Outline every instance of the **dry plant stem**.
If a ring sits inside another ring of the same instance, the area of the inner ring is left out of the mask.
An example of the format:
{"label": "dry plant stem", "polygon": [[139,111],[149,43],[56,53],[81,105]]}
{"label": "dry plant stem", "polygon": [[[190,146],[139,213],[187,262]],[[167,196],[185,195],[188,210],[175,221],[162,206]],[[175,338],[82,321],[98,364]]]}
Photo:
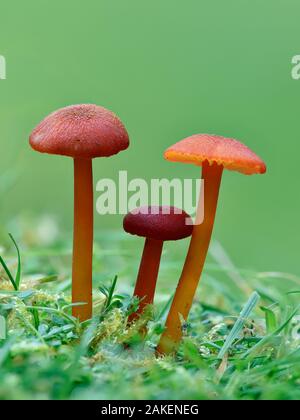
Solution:
{"label": "dry plant stem", "polygon": [[[204,181],[204,220],[202,224],[195,224],[189,249],[182,273],[166,323],[166,328],[161,338],[157,351],[158,354],[169,354],[175,352],[182,337],[182,332],[180,315],[187,320],[200,279],[203,270],[211,239],[215,218],[223,167],[215,164],[211,166],[207,163],[204,163],[202,171],[202,177]],[[203,206],[199,205],[197,219],[200,220]]]}
{"label": "dry plant stem", "polygon": [[137,279],[134,295],[140,299],[140,303],[138,311],[130,316],[128,321],[129,323],[137,319],[140,314],[142,314],[146,306],[150,304],[153,304],[158,276],[161,258],[163,247],[163,241],[159,240],[150,239],[146,239],[145,245],[141,262]]}
{"label": "dry plant stem", "polygon": [[73,307],[73,315],[81,321],[89,320],[92,316],[92,269],[93,247],[93,182],[92,159],[88,159],[74,158],[74,227],[73,250],[72,290],[72,303],[86,303],[83,305]]}

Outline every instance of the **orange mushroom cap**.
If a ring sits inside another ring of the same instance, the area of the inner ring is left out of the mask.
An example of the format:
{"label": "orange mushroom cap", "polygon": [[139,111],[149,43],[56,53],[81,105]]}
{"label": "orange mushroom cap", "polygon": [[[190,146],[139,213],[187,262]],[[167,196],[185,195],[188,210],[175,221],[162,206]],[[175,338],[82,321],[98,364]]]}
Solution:
{"label": "orange mushroom cap", "polygon": [[51,114],[42,121],[33,131],[30,137],[30,144],[33,149],[42,153],[61,155],[68,156],[75,158],[85,158],[108,157],[128,148],[129,144],[129,139],[128,134],[124,126],[118,117],[112,112],[100,106],[88,104],[75,105],[63,108]]}
{"label": "orange mushroom cap", "polygon": [[179,240],[191,236],[193,229],[193,223],[191,217],[185,212],[174,207],[162,206],[163,207],[153,206],[142,207],[131,212],[126,216],[125,216],[123,225],[126,232],[130,234],[152,239],[167,241]]}
{"label": "orange mushroom cap", "polygon": [[247,175],[256,174],[264,174],[266,171],[266,166],[262,159],[260,158],[245,145],[236,140],[219,136],[204,134],[198,134],[187,138],[175,144],[166,150],[164,155],[166,160],[194,164],[200,166],[205,162],[209,162],[210,166],[216,163],[229,170],[240,172]]}

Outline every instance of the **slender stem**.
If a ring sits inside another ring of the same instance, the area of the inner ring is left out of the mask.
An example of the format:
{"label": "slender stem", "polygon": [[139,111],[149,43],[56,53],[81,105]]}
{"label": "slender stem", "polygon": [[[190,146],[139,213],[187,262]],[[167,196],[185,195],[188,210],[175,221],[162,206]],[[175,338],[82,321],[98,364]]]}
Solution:
{"label": "slender stem", "polygon": [[151,239],[146,239],[145,245],[135,288],[134,295],[141,300],[140,305],[138,311],[130,316],[128,322],[130,323],[140,315],[144,310],[147,305],[153,304],[159,270],[161,258],[163,247],[163,241]]}
{"label": "slender stem", "polygon": [[[211,166],[207,163],[203,164],[202,176],[204,183],[204,193],[201,198],[205,202],[199,204],[196,223],[194,227],[193,233],[188,253],[174,298],[166,323],[166,328],[161,338],[157,351],[160,354],[168,354],[174,352],[182,337],[181,321],[180,316],[187,320],[197,288],[204,266],[212,234],[216,212],[223,167],[216,165]],[[203,205],[204,203],[204,218],[203,223],[197,224],[201,219]]]}
{"label": "slender stem", "polygon": [[84,321],[92,317],[92,269],[93,247],[93,183],[92,160],[76,158],[74,161],[74,227],[73,250],[72,296],[72,303],[85,303],[82,305],[73,307],[73,316],[77,317],[80,321]]}

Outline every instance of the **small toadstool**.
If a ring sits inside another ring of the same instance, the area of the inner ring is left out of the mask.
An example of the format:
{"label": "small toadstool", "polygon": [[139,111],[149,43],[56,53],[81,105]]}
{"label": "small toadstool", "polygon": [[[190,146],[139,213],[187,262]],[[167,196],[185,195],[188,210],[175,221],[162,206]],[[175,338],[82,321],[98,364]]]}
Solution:
{"label": "small toadstool", "polygon": [[[167,354],[175,351],[182,336],[180,315],[187,320],[203,269],[211,238],[217,206],[219,191],[223,169],[235,171],[248,175],[255,174],[263,174],[267,171],[265,163],[245,145],[235,140],[213,135],[199,134],[183,140],[170,147],[165,153],[165,159],[170,161],[194,164],[202,167],[202,177],[204,181],[204,214],[204,221],[200,224],[195,224],[189,249],[177,290],[167,319],[165,331],[162,336],[157,351],[161,354]],[[197,220],[200,220],[203,206],[199,204]]]}
{"label": "small toadstool", "polygon": [[145,245],[137,279],[135,288],[134,295],[140,299],[140,305],[138,311],[130,317],[129,322],[137,318],[144,310],[146,306],[153,303],[160,264],[164,241],[176,241],[191,236],[193,229],[193,225],[192,220],[188,214],[182,210],[173,207],[163,206],[161,207],[153,206],[142,207],[131,212],[124,218],[124,230],[128,233],[146,238]]}
{"label": "small toadstool", "polygon": [[123,124],[114,113],[100,106],[88,104],[70,106],[59,110],[46,117],[34,130],[30,137],[30,146],[38,152],[72,157],[74,161],[74,228],[73,251],[72,284],[72,303],[85,303],[82,305],[73,307],[73,315],[83,321],[92,318],[92,265],[93,243],[93,186],[92,159],[98,157],[108,157],[116,154],[128,148],[129,140],[127,132]]}

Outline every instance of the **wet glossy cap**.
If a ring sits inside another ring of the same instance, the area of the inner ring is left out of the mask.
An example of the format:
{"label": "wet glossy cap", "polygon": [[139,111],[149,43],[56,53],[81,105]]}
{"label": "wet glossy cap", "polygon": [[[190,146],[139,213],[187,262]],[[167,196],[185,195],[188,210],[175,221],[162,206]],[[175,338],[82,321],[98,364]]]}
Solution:
{"label": "wet glossy cap", "polygon": [[204,134],[199,134],[187,138],[175,144],[165,151],[164,158],[170,161],[194,164],[200,166],[205,162],[209,162],[210,165],[216,163],[229,170],[240,172],[247,175],[256,174],[264,174],[266,171],[266,166],[262,159],[260,158],[245,145],[236,140],[219,136]]}
{"label": "wet glossy cap", "polygon": [[87,104],[76,105],[63,108],[51,114],[42,121],[33,131],[30,137],[30,144],[33,149],[42,153],[54,154],[67,156],[75,158],[85,158],[108,157],[128,148],[129,144],[129,139],[128,134],[124,126],[118,117],[112,112],[100,106]]}
{"label": "wet glossy cap", "polygon": [[182,210],[172,207],[164,206],[160,207],[154,206],[142,207],[128,214],[124,219],[123,227],[126,232],[135,235],[152,239],[167,241],[178,240],[191,236],[193,229],[193,222],[190,216]]}

